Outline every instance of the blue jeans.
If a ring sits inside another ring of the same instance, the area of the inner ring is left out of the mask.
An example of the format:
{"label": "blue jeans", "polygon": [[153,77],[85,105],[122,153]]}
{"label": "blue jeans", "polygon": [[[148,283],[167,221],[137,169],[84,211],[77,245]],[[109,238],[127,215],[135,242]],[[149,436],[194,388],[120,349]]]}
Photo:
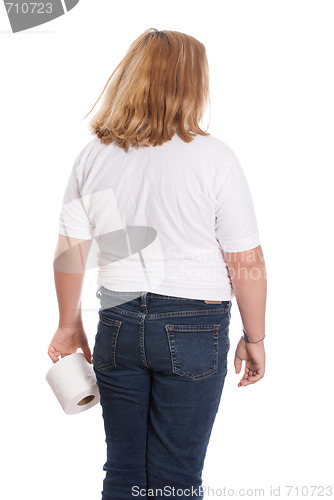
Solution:
{"label": "blue jeans", "polygon": [[103,467],[106,473],[103,483],[102,500],[120,500],[165,498],[203,498],[202,483],[202,470],[211,432],[219,405],[227,371],[227,355],[230,347],[229,332],[231,301],[223,301],[219,303],[207,303],[203,300],[182,298],[146,292],[115,292],[102,287],[97,294],[101,301],[98,324],[93,353],[93,365],[100,393],[107,448],[107,460]]}

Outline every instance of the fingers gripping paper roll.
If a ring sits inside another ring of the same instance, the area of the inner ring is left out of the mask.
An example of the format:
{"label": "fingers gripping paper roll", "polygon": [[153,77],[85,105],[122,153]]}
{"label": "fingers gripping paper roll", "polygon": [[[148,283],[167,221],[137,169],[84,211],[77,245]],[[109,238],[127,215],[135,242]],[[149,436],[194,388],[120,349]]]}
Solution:
{"label": "fingers gripping paper roll", "polygon": [[80,413],[90,408],[99,403],[100,399],[98,387],[96,383],[96,378],[92,366],[86,359],[82,353],[74,353],[62,358],[49,369],[46,375],[46,379],[53,391],[64,411],[68,414],[75,414]]}

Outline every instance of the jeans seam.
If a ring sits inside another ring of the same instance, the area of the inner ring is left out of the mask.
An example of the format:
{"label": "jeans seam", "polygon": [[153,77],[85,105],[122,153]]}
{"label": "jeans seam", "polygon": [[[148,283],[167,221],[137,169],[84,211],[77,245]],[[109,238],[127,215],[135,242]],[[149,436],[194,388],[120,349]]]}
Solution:
{"label": "jeans seam", "polygon": [[146,368],[150,368],[148,364],[146,359],[145,346],[145,319],[146,315],[142,313],[142,317],[140,322],[139,329],[140,334],[139,335],[140,349],[141,359],[143,363]]}
{"label": "jeans seam", "polygon": [[229,309],[222,309],[216,308],[218,309],[206,310],[202,310],[180,311],[176,311],[164,313],[156,313],[148,314],[147,317],[148,320],[152,320],[161,318],[182,317],[203,316],[207,316],[220,314],[228,312]]}
{"label": "jeans seam", "polygon": [[[225,313],[229,311],[231,307],[223,308],[218,308],[206,310],[205,309],[201,310],[181,311],[177,311],[162,313],[150,313],[146,314],[146,320],[152,320],[161,318],[178,317],[188,317],[200,315],[201,316],[219,314]],[[139,312],[131,311],[115,306],[104,310],[108,310],[113,311],[125,316],[130,316],[140,318],[143,313]]]}

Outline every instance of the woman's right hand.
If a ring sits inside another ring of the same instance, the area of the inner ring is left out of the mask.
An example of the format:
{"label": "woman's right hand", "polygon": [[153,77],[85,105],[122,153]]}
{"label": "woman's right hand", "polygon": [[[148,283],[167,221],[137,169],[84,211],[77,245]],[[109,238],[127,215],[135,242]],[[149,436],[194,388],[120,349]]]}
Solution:
{"label": "woman's right hand", "polygon": [[258,343],[247,343],[242,336],[236,348],[234,363],[236,374],[239,374],[242,368],[242,361],[245,361],[245,369],[244,374],[237,387],[244,386],[258,382],[264,376],[265,370],[265,350],[263,341]]}

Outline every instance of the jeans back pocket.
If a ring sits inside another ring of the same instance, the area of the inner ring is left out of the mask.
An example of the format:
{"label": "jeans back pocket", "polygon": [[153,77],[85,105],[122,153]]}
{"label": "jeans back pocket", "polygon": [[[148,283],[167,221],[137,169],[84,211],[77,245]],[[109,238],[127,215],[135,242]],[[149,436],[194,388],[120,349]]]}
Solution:
{"label": "jeans back pocket", "polygon": [[93,352],[93,365],[99,370],[101,370],[116,366],[116,352],[118,337],[122,323],[122,322],[115,319],[109,318],[99,311],[99,319]]}
{"label": "jeans back pocket", "polygon": [[170,324],[165,325],[171,357],[172,365],[172,369],[175,374],[187,376],[195,380],[205,378],[217,372],[218,368],[218,346],[219,324],[205,325],[183,325]]}

